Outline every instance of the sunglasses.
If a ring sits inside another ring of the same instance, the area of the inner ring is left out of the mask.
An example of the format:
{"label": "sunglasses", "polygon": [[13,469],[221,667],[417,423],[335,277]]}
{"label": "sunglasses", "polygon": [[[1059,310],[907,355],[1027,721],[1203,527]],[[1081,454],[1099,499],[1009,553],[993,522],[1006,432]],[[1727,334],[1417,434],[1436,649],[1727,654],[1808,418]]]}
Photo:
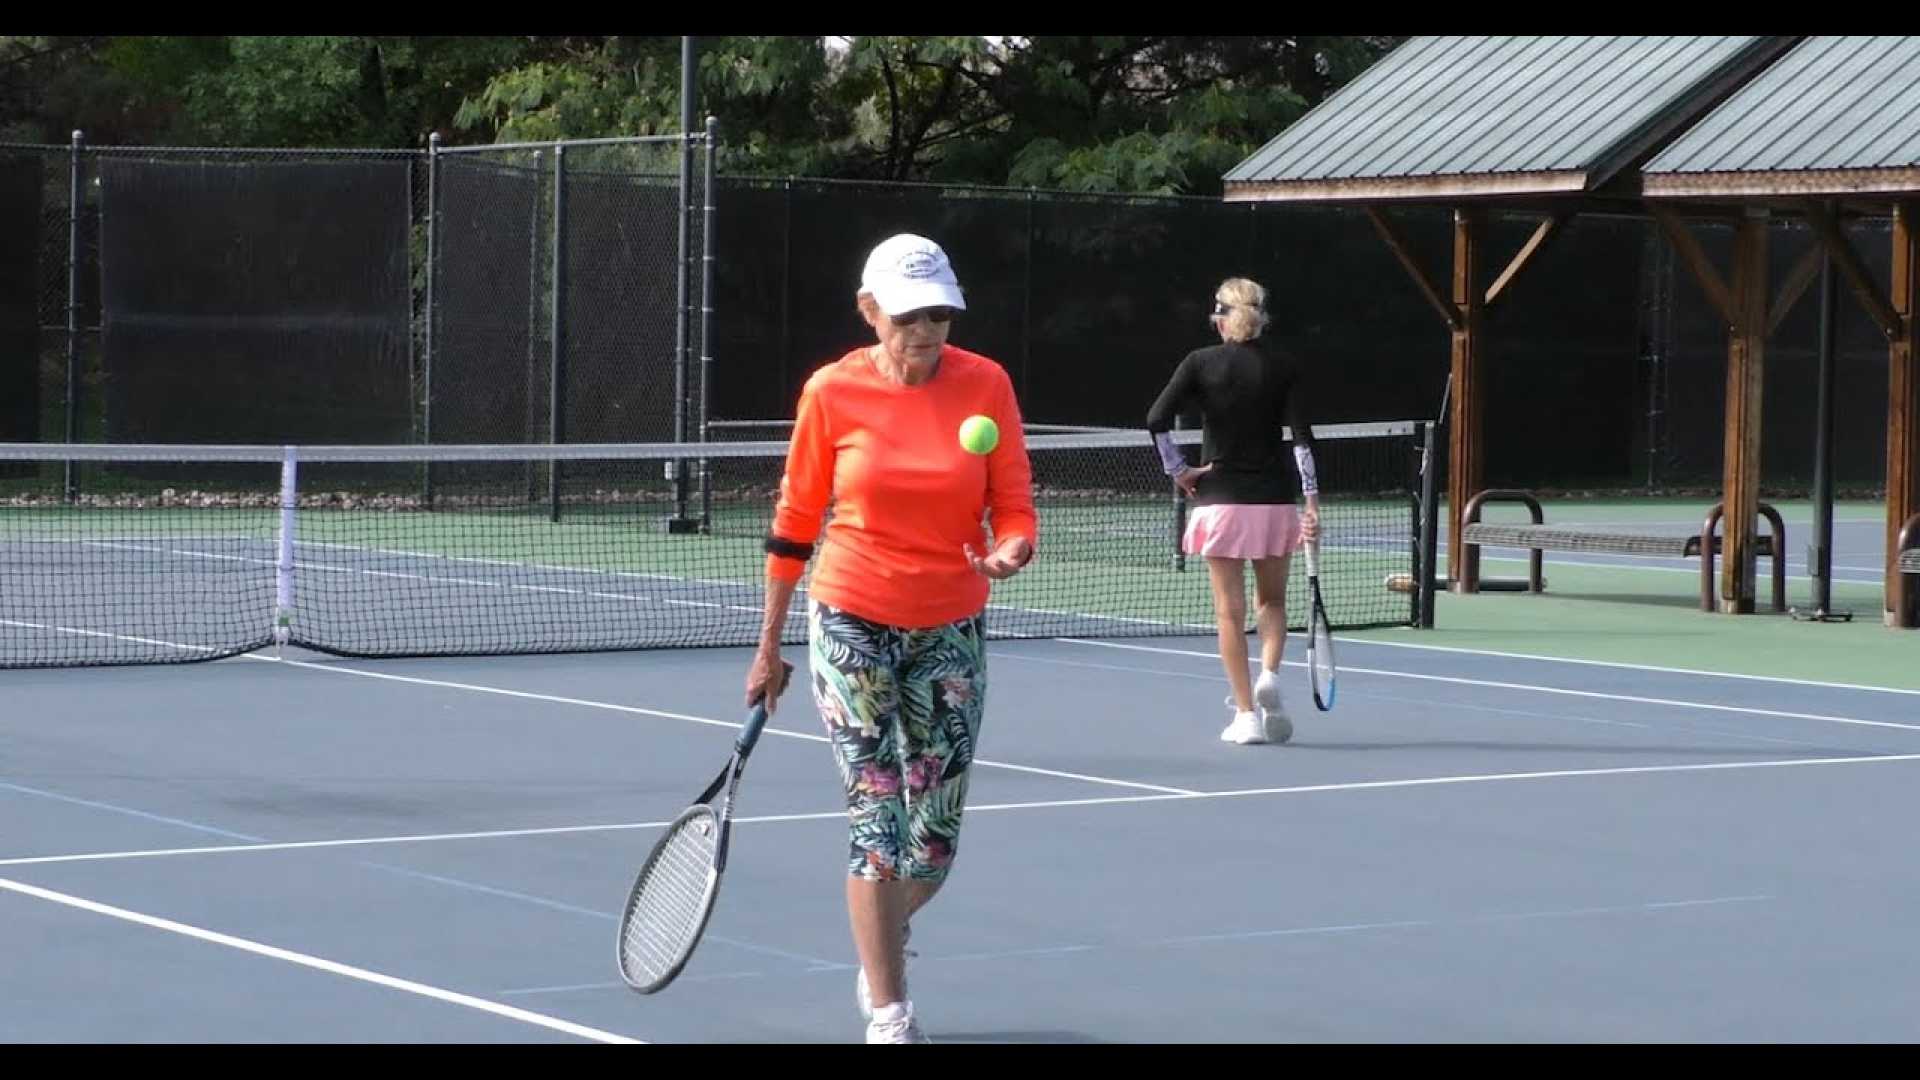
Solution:
{"label": "sunglasses", "polygon": [[902,314],[890,316],[891,322],[898,327],[913,326],[924,318],[934,323],[947,323],[953,319],[955,308],[940,306],[914,310]]}

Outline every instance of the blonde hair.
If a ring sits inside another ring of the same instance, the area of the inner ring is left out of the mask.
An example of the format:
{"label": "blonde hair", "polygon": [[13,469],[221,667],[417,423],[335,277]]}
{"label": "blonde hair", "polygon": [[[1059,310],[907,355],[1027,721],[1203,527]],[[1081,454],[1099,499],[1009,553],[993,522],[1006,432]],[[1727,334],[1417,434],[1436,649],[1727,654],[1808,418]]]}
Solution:
{"label": "blonde hair", "polygon": [[1269,323],[1269,317],[1265,309],[1268,292],[1258,283],[1246,278],[1229,278],[1216,289],[1215,301],[1229,309],[1226,313],[1214,316],[1215,323],[1225,341],[1244,342],[1259,337]]}

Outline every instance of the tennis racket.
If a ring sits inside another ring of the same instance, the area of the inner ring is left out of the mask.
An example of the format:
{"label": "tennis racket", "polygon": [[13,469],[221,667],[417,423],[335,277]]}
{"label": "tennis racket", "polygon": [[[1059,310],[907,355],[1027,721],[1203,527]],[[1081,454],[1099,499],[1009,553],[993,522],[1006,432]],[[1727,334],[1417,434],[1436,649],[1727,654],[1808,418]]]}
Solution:
{"label": "tennis racket", "polygon": [[1335,666],[1333,641],[1319,583],[1318,540],[1306,544],[1306,551],[1311,602],[1307,659],[1311,687],[1315,704],[1321,712],[1332,710],[1335,694]]}
{"label": "tennis racket", "polygon": [[[734,802],[745,765],[767,721],[765,700],[755,704],[738,734],[728,763],[695,801],[671,823],[638,872],[622,912],[616,958],[623,979],[634,991],[649,995],[666,987],[681,973],[702,937],[712,913],[727,858]],[[724,787],[725,798],[717,814],[711,802]],[[794,668],[786,662],[782,687]]]}

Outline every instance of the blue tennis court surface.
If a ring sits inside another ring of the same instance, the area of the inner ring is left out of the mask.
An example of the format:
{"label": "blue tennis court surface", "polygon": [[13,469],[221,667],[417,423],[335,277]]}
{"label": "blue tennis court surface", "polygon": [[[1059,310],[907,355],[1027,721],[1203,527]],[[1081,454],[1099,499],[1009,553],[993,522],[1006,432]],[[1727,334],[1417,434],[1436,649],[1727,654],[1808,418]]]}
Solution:
{"label": "blue tennis court surface", "polygon": [[[1218,742],[1226,685],[1208,638],[995,642],[986,725],[953,880],[915,925],[911,991],[928,1034],[941,1042],[1907,1041],[1920,1014],[1912,826],[1920,808],[1920,693],[1429,649],[1433,637],[1400,630],[1342,642],[1338,710],[1314,712],[1292,639],[1286,698],[1298,730],[1292,745],[1242,748]],[[650,998],[627,991],[614,970],[615,919],[633,873],[656,835],[726,760],[747,654],[714,650],[485,659],[360,661],[262,655],[184,667],[8,672],[0,735],[0,916],[9,963],[0,968],[0,1041],[389,1042],[859,1042],[843,885],[846,835],[834,768],[803,684],[786,698],[747,771],[729,870],[709,935],[679,983]]]}

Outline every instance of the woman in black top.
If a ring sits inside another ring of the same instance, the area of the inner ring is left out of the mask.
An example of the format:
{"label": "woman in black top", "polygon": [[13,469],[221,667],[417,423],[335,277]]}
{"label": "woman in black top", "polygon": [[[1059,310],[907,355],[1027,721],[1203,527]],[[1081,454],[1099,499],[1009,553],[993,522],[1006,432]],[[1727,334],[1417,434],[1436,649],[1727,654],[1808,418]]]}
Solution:
{"label": "woman in black top", "polygon": [[[1232,690],[1233,717],[1220,739],[1240,744],[1288,741],[1293,727],[1282,706],[1277,672],[1283,655],[1286,629],[1285,597],[1290,554],[1299,543],[1317,539],[1318,491],[1312,453],[1312,434],[1300,406],[1298,361],[1278,345],[1258,340],[1268,321],[1265,289],[1251,280],[1233,277],[1219,287],[1211,320],[1223,343],[1187,354],[1150,410],[1147,421],[1166,471],[1192,501],[1182,545],[1187,554],[1207,557],[1221,655]],[[1253,562],[1263,665],[1258,681],[1249,680],[1243,562]],[[1168,434],[1177,415],[1197,410],[1203,417],[1202,465],[1190,467]],[[1291,426],[1293,451],[1289,456],[1283,424]],[[1307,504],[1304,516],[1294,506],[1303,493]]]}

